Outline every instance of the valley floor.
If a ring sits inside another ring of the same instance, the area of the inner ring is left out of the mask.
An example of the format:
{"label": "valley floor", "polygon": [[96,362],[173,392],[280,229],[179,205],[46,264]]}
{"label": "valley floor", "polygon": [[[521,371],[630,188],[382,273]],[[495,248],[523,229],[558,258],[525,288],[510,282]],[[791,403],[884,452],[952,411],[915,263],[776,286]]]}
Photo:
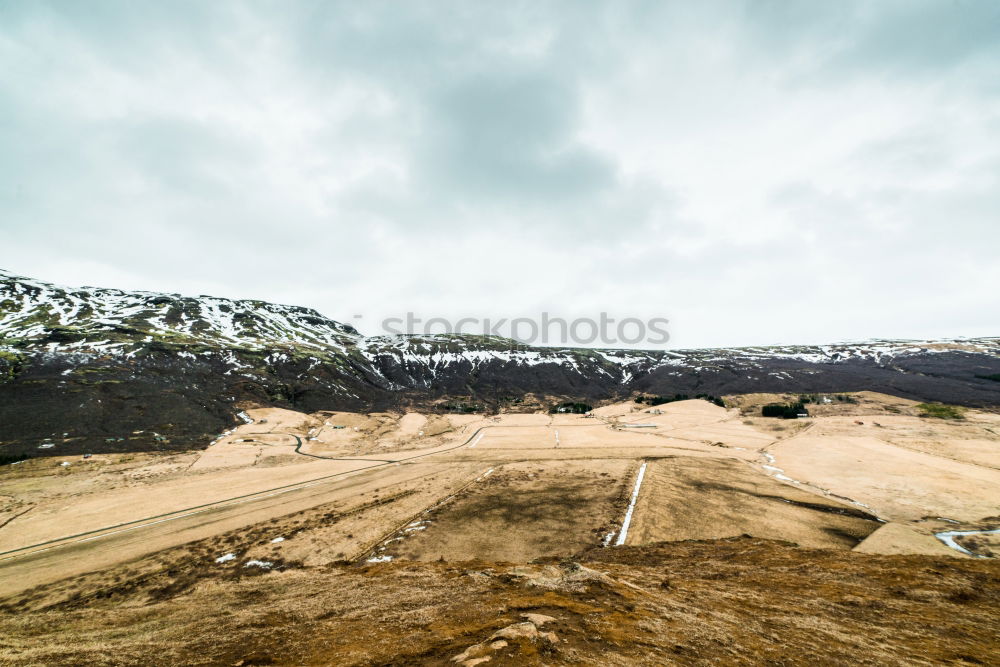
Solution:
{"label": "valley floor", "polygon": [[441,662],[508,664],[615,664],[807,662],[996,662],[1000,654],[992,638],[1000,631],[998,564],[1000,512],[1000,414],[971,411],[960,421],[921,418],[905,399],[862,393],[849,405],[817,406],[811,419],[784,421],[755,417],[754,397],[740,397],[742,412],[695,399],[654,407],[625,402],[596,409],[591,416],[560,414],[457,415],[320,413],[309,415],[271,408],[246,410],[248,421],[201,451],[177,454],[96,455],[88,459],[36,459],[0,470],[0,660],[15,664],[91,663],[100,664],[200,663],[419,664]]}

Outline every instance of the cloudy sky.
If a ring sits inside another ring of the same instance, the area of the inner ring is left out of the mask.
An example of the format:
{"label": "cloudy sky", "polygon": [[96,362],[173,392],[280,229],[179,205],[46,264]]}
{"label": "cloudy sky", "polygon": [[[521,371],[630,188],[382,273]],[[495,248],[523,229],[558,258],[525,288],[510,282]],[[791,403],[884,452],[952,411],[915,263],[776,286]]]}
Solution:
{"label": "cloudy sky", "polygon": [[0,0],[0,268],[54,282],[270,300],[305,305],[376,334],[382,318],[413,312],[422,317],[597,317],[670,318],[671,347],[838,341],[863,338],[1000,335],[1000,7],[994,0],[839,2],[348,2],[53,2]]}

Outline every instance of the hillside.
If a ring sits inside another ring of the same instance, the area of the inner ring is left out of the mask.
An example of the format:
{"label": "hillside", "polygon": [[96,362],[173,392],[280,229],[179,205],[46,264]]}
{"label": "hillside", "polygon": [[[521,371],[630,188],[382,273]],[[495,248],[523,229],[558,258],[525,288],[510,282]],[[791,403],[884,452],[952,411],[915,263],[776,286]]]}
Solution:
{"label": "hillside", "polygon": [[68,288],[0,272],[0,441],[6,454],[32,453],[47,440],[57,439],[67,452],[172,449],[204,446],[212,437],[234,424],[241,405],[273,405],[307,411],[322,409],[379,410],[453,402],[493,411],[529,396],[603,401],[640,392],[659,395],[874,390],[910,398],[974,405],[1000,405],[1000,383],[983,377],[1000,372],[1000,338],[933,341],[873,341],[832,345],[648,351],[529,347],[504,338],[460,335],[370,337],[307,308],[254,301],[93,288]]}
{"label": "hillside", "polygon": [[732,665],[993,664],[1000,658],[994,636],[1000,600],[996,567],[990,561],[948,561],[925,556],[868,556],[798,548],[765,539],[735,538],[730,540],[623,547],[525,565],[476,561],[453,563],[402,563],[305,569],[291,565],[267,574],[191,560],[187,553],[143,576],[120,570],[116,585],[96,590],[92,580],[58,588],[43,605],[30,600],[0,611],[0,624],[6,636],[0,657],[21,664],[149,665],[156,664],[266,665],[275,664],[412,665],[487,665]]}

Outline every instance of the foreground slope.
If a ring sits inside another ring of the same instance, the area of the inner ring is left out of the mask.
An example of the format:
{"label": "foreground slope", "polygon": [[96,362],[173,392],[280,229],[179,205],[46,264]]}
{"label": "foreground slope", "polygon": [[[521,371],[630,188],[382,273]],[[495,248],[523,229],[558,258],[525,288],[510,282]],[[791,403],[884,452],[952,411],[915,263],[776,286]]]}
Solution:
{"label": "foreground slope", "polygon": [[117,583],[96,592],[86,587],[44,601],[25,601],[0,611],[0,659],[10,664],[198,665],[336,664],[341,665],[534,665],[881,664],[885,665],[996,664],[1000,659],[1000,569],[995,561],[952,560],[921,556],[874,556],[801,548],[750,538],[611,548],[523,565],[477,561],[454,563],[395,563],[361,566],[295,567],[267,572],[230,563],[205,574],[180,562],[151,573],[117,572]]}

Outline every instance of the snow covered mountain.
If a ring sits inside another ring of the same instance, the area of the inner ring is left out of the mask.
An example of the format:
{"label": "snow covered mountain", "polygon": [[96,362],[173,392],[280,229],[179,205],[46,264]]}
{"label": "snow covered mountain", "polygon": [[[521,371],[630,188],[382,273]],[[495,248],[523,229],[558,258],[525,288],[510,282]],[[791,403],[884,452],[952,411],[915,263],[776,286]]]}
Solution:
{"label": "snow covered mountain", "polygon": [[78,288],[62,287],[0,271],[0,337],[64,352],[83,351],[123,354],[133,353],[146,344],[155,341],[184,346],[237,347],[260,350],[282,347],[293,347],[324,352],[332,348],[341,350],[361,338],[355,328],[327,319],[312,309],[272,304],[260,301],[234,300],[203,296],[195,298],[169,294],[86,287]]}
{"label": "snow covered mountain", "polygon": [[327,318],[311,309],[252,300],[233,300],[208,296],[188,297],[172,294],[87,287],[68,288],[0,271],[0,345],[30,350],[132,357],[151,349],[211,352],[223,349],[314,355],[315,360],[356,351],[375,369],[388,363],[417,371],[410,378],[416,385],[457,363],[476,367],[497,363],[525,366],[552,364],[577,369],[588,366],[597,372],[627,381],[661,367],[675,367],[700,371],[739,360],[754,368],[753,362],[796,361],[825,364],[858,361],[889,363],[899,357],[955,351],[1000,355],[1000,338],[917,341],[877,340],[817,346],[787,346],[650,351],[528,347],[505,338],[455,335],[364,337],[352,327]]}
{"label": "snow covered mountain", "polygon": [[[722,395],[758,391],[796,392],[874,390],[925,400],[1000,405],[1000,383],[989,378],[1000,372],[1000,338],[924,341],[870,341],[830,345],[648,351],[529,347],[504,338],[460,335],[365,337],[352,328],[306,308],[254,301],[93,288],[66,288],[0,271],[0,447],[33,448],[37,440],[58,433],[77,433],[82,447],[93,449],[109,437],[139,429],[171,434],[170,447],[198,445],[233,422],[237,403],[275,404],[305,410],[334,409],[372,410],[448,401],[494,407],[530,394],[553,398],[600,400],[640,393]],[[147,446],[126,440],[127,449]]]}

